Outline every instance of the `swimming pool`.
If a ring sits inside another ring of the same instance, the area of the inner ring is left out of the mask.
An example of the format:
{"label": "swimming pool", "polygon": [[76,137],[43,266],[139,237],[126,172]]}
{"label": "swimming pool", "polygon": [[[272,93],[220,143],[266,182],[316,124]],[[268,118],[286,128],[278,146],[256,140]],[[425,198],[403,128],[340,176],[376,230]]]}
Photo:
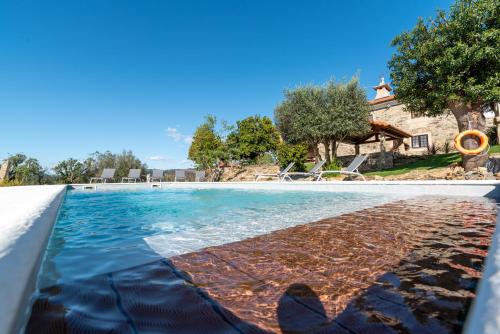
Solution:
{"label": "swimming pool", "polygon": [[160,190],[104,191],[68,191],[47,249],[38,284],[41,288],[69,280],[81,279],[99,274],[118,270],[153,261],[161,257],[168,257],[198,250],[205,247],[219,245],[293,226],[366,208],[395,200],[396,196],[364,193],[301,192],[218,189],[164,189]]}
{"label": "swimming pool", "polygon": [[110,190],[86,191],[68,191],[47,247],[29,317],[24,327],[26,333],[215,333],[283,333],[296,332],[319,333],[385,333],[408,332],[456,333],[461,331],[478,284],[495,228],[497,208],[494,201],[480,197],[438,196],[392,193],[294,191],[173,187],[160,189],[114,187]]}

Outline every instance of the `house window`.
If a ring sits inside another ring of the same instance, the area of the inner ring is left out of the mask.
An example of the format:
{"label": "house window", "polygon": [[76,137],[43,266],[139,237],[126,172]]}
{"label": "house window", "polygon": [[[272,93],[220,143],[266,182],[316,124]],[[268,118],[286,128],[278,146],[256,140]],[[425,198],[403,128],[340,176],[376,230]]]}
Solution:
{"label": "house window", "polygon": [[426,134],[422,135],[412,136],[412,148],[427,148],[428,146],[428,135]]}

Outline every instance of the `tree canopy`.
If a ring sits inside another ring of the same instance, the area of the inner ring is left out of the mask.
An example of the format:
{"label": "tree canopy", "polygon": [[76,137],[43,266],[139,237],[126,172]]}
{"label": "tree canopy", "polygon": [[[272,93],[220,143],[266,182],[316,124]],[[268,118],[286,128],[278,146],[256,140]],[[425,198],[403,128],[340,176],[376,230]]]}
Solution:
{"label": "tree canopy", "polygon": [[71,159],[64,160],[55,165],[53,169],[59,182],[68,184],[75,183],[82,183],[88,181],[88,171],[84,164],[76,159],[70,158]]}
{"label": "tree canopy", "polygon": [[41,184],[46,176],[45,170],[42,168],[37,159],[31,158],[23,154],[19,153],[9,157],[8,181],[12,181],[16,182],[20,184]]}
{"label": "tree canopy", "polygon": [[271,152],[275,152],[280,140],[279,134],[271,119],[267,117],[256,116],[251,116],[237,122],[236,128],[228,135],[227,142],[227,146],[232,149],[236,158],[254,162],[260,156],[265,153]]}
{"label": "tree canopy", "polygon": [[389,63],[391,77],[398,99],[406,104],[408,109],[432,116],[442,114],[452,101],[476,104],[486,104],[500,101],[500,3],[496,0],[459,0],[451,8],[449,14],[440,11],[435,18],[426,20],[420,19],[412,31],[402,33],[393,40],[392,44],[397,50]]}
{"label": "tree canopy", "polygon": [[109,151],[103,153],[97,152],[92,153],[87,159],[80,161],[72,158],[61,161],[55,166],[53,168],[57,181],[63,183],[72,183],[89,182],[91,177],[100,175],[100,174],[104,168],[116,168],[115,177],[117,180],[127,176],[130,169],[140,169],[142,170],[141,174],[144,175],[148,166],[141,162],[139,158],[135,156],[133,152],[124,150],[120,153],[116,154]]}
{"label": "tree canopy", "polygon": [[205,122],[197,128],[193,136],[193,140],[189,149],[188,158],[194,162],[197,168],[209,171],[211,175],[217,168],[219,163],[227,158],[228,153],[225,144],[222,139],[220,134],[216,130],[216,124],[217,122],[215,117],[211,115],[205,117]]}
{"label": "tree canopy", "polygon": [[[448,109],[452,111],[456,119],[460,131],[469,128],[483,130],[485,125],[484,108],[500,101],[500,2],[496,0],[458,0],[451,8],[448,14],[440,10],[435,18],[426,20],[419,20],[413,30],[399,34],[391,44],[397,48],[389,64],[392,80],[398,100],[404,103],[409,110],[432,116],[442,114]],[[463,158],[463,163],[466,170],[478,165],[487,157],[482,156]],[[476,148],[476,140],[470,139],[463,143],[468,148]],[[469,159],[471,164],[466,164]]]}
{"label": "tree canopy", "polygon": [[[338,83],[331,81],[321,86],[307,86],[285,91],[285,99],[275,110],[275,117],[278,129],[287,143],[298,144],[307,144],[318,157],[317,147],[319,143],[323,143],[325,147],[325,154],[329,164],[332,153],[335,158],[338,143],[349,136],[361,135],[369,130],[369,108],[364,90],[359,85],[357,78],[353,78],[347,83]],[[333,152],[329,151],[333,143]]]}

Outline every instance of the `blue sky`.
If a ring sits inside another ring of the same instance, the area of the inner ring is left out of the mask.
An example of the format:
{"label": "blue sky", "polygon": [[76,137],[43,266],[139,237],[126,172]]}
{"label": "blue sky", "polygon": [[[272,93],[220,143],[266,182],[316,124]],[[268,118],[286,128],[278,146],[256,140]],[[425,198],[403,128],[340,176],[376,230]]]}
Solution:
{"label": "blue sky", "polygon": [[283,89],[310,83],[321,83],[331,78],[346,79],[357,73],[370,98],[374,97],[371,88],[383,74],[388,78],[387,62],[393,51],[389,43],[399,32],[410,29],[419,17],[431,17],[438,8],[448,9],[450,0],[366,1],[166,1],[106,1],[4,1],[0,3],[0,159],[19,152],[38,158],[44,166],[50,167],[59,161],[71,157],[80,159],[95,151],[130,149],[150,166],[160,168],[176,168],[190,166],[186,159],[190,136],[207,113],[230,122],[255,114],[272,116],[274,108],[282,99]]}

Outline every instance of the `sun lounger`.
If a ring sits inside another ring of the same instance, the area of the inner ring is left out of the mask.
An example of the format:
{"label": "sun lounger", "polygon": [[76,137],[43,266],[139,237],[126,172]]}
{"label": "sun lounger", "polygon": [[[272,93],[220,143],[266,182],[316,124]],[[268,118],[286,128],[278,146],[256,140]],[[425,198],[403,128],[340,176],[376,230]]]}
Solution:
{"label": "sun lounger", "polygon": [[317,178],[323,165],[326,163],[326,160],[322,160],[317,163],[307,172],[295,172],[289,173],[291,172],[286,173],[283,177],[283,179],[288,178],[286,179],[292,180],[291,176],[310,177]]}
{"label": "sun lounger", "polygon": [[100,177],[92,177],[90,181],[91,184],[94,180],[97,184],[97,181],[102,181],[100,182],[105,183],[109,180],[113,180],[116,169],[112,168],[104,168]]}
{"label": "sun lounger", "polygon": [[195,171],[195,182],[199,182],[206,181],[206,175],[205,171]]}
{"label": "sun lounger", "polygon": [[153,169],[152,172],[152,174],[150,178],[150,182],[156,182],[154,181],[161,182],[163,181],[163,175],[164,171],[160,169]]}
{"label": "sun lounger", "polygon": [[285,180],[287,174],[294,165],[294,162],[291,162],[288,166],[281,171],[281,172],[273,174],[256,174],[255,177],[255,181],[257,181],[261,178],[266,178],[273,177],[278,178],[279,181],[281,181]]}
{"label": "sun lounger", "polygon": [[365,177],[360,173],[358,169],[361,164],[366,160],[367,156],[368,155],[357,155],[353,161],[344,169],[338,170],[329,170],[320,172],[318,176],[317,177],[317,181],[321,181],[324,174],[336,173],[341,174],[354,175],[359,176],[365,181],[366,181]]}
{"label": "sun lounger", "polygon": [[186,179],[185,170],[175,170],[175,175],[174,182],[182,181],[186,181]]}
{"label": "sun lounger", "polygon": [[122,179],[122,183],[127,182],[131,182],[132,180],[135,184],[136,183],[138,179],[140,182],[140,179],[141,169],[130,169],[127,177],[123,177]]}

